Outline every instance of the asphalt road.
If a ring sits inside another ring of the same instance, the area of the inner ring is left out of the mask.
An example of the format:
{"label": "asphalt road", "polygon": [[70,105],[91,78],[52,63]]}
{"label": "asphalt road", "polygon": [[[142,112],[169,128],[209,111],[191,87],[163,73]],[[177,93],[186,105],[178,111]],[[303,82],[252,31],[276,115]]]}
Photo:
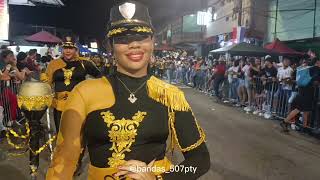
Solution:
{"label": "asphalt road", "polygon": [[[205,129],[207,136],[207,145],[209,149],[211,157],[211,166],[210,171],[199,179],[204,180],[320,180],[320,141],[309,136],[291,132],[289,135],[281,133],[277,121],[265,120],[255,116],[244,113],[239,109],[215,103],[213,99],[191,89],[185,88],[186,95],[201,126]],[[9,148],[3,141],[0,146],[0,180],[28,180],[28,160],[27,156],[15,157],[1,157]],[[44,175],[48,165],[48,152],[44,152],[41,156],[41,168],[39,174],[39,180],[44,179]],[[176,152],[174,158],[177,163],[182,160],[181,154]],[[85,173],[77,179],[82,180],[86,179]]]}

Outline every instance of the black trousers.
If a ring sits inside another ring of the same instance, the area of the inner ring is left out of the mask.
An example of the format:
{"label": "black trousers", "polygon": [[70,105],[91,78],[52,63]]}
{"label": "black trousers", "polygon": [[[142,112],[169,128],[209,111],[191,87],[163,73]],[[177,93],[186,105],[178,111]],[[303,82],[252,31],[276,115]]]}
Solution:
{"label": "black trousers", "polygon": [[214,87],[215,95],[219,98],[221,98],[222,97],[219,91],[220,85],[223,83],[224,79],[224,75],[217,75],[214,80]]}
{"label": "black trousers", "polygon": [[60,125],[60,123],[62,112],[57,110],[58,109],[54,109],[53,113],[54,117],[54,120],[56,129],[56,133],[58,134]]}
{"label": "black trousers", "polygon": [[46,110],[42,110],[44,111],[24,111],[26,119],[28,120],[30,128],[30,136],[29,147],[33,150],[31,151],[30,152],[30,156],[29,158],[30,162],[30,166],[39,167],[39,154],[34,154],[34,152],[38,150],[40,145],[40,139],[43,138],[44,138],[45,132],[42,125],[40,121],[43,116],[46,112]]}

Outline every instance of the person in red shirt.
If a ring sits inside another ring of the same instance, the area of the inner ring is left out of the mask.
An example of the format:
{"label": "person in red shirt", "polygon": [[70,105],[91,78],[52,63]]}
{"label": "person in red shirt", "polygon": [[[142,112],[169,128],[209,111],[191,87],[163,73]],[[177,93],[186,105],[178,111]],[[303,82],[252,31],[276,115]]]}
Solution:
{"label": "person in red shirt", "polygon": [[222,98],[220,93],[219,90],[220,85],[224,82],[226,70],[226,65],[224,59],[221,58],[219,61],[219,63],[216,67],[214,73],[215,78],[214,83],[214,88],[215,96],[219,98],[220,99]]}

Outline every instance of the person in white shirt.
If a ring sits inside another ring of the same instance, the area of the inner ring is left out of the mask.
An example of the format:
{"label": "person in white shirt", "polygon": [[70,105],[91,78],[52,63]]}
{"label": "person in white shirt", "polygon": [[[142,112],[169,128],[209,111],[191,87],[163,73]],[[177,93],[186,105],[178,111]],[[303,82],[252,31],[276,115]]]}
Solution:
{"label": "person in white shirt", "polygon": [[292,91],[292,78],[293,70],[290,66],[290,59],[286,58],[284,58],[283,62],[283,66],[278,69],[278,71],[277,78],[280,84],[280,86],[277,93],[275,95],[277,98],[277,114],[281,117],[285,117],[287,114],[289,107],[289,105],[288,100],[291,95]]}

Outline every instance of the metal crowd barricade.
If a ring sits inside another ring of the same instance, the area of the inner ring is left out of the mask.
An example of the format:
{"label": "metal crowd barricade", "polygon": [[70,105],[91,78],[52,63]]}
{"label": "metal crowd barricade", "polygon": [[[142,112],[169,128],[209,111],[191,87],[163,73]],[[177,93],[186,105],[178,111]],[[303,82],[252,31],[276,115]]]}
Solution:
{"label": "metal crowd barricade", "polygon": [[265,97],[264,95],[263,105],[262,108],[264,113],[264,117],[267,119],[273,118],[272,113],[275,112],[276,106],[274,102],[275,102],[275,94],[278,90],[278,88],[279,84],[275,81],[274,81],[272,77],[268,78],[266,78],[263,80],[264,88]]}
{"label": "metal crowd barricade", "polygon": [[4,122],[2,122],[5,127],[9,127],[10,126],[12,121],[18,120],[19,117],[20,119],[21,112],[18,107],[17,100],[17,93],[18,93],[21,83],[22,82],[13,80],[3,81],[1,79],[0,84],[0,106],[2,106],[3,110],[3,116],[4,114],[3,121]]}
{"label": "metal crowd barricade", "polygon": [[278,88],[274,95],[274,102],[273,113],[276,118],[281,119],[285,119],[287,116],[290,110],[290,105],[289,100],[291,96],[293,91],[291,89],[287,89],[284,84],[279,83],[278,86]]}

